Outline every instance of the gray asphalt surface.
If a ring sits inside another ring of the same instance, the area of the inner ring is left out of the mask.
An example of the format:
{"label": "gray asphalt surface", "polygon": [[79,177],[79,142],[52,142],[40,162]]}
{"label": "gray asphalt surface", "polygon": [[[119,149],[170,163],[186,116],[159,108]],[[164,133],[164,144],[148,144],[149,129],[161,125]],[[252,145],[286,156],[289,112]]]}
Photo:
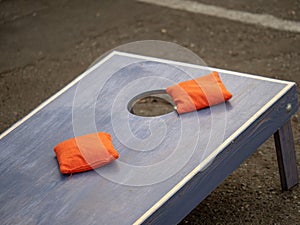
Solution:
{"label": "gray asphalt surface", "polygon": [[[0,132],[4,130],[23,117],[42,102],[56,92],[81,73],[98,57],[107,51],[122,44],[134,41],[154,39],[175,42],[192,50],[197,54],[210,66],[293,81],[300,85],[300,33],[284,32],[254,25],[250,25],[212,17],[125,0],[107,1],[57,1],[43,1],[0,0]],[[300,224],[300,185],[287,192],[281,192],[273,139],[270,139],[217,188],[214,192],[183,220],[180,224]],[[259,0],[249,1],[228,0],[220,1],[197,0],[200,2],[227,7],[233,9],[257,13],[265,13],[289,20],[300,21],[300,1]],[[292,119],[298,162],[300,158],[300,125],[298,112]]]}

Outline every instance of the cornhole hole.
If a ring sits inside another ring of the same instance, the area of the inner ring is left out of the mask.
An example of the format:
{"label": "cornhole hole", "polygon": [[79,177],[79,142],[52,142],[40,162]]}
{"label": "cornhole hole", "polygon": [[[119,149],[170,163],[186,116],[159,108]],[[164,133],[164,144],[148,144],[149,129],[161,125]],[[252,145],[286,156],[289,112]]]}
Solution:
{"label": "cornhole hole", "polygon": [[[293,137],[290,122],[291,117],[298,109],[296,83],[179,62],[114,51],[90,68],[63,89],[38,107],[26,117],[1,134],[0,145],[1,197],[0,224],[54,224],[95,224],[177,224],[263,143],[274,134],[282,188],[286,191],[298,183],[298,178]],[[149,95],[163,94],[166,87],[185,80],[205,75],[213,71],[217,71],[225,85],[233,96],[228,102],[193,112],[179,115],[174,111],[159,116],[145,117],[136,115],[131,112],[131,107],[136,100]],[[66,139],[96,131],[107,132],[111,134],[114,145],[120,155],[119,159],[107,165],[91,171],[69,175],[61,175],[53,149],[56,144]]]}

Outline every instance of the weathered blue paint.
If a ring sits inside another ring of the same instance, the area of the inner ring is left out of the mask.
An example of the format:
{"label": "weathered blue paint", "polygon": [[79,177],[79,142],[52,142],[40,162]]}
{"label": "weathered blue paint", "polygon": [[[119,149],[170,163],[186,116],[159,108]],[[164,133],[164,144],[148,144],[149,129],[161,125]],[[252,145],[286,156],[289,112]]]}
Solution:
{"label": "weathered blue paint", "polygon": [[[227,88],[232,92],[233,97],[228,103],[191,113],[178,116],[175,112],[153,118],[134,116],[126,108],[131,99],[143,92],[162,89],[171,84],[209,73],[211,68],[198,69],[181,65],[176,67],[158,62],[140,59],[139,57],[128,57],[116,54],[92,71],[79,82],[73,86],[0,140],[0,178],[1,224],[53,224],[53,220],[57,224],[130,224],[136,221],[150,208],[183,179],[211,153],[242,126],[288,85],[287,83],[258,79],[254,77],[240,76],[228,71],[221,71],[220,75]],[[200,202],[261,144],[285,123],[297,109],[297,93],[294,85],[265,111],[222,150],[211,164],[196,175],[147,219],[145,223],[165,224],[178,222]],[[56,144],[73,136],[97,131],[107,131],[113,136],[113,142],[120,155],[120,159],[108,165],[93,171],[67,176],[60,174],[53,149]],[[182,165],[171,177],[155,180],[174,168],[167,167],[160,171],[149,169],[149,173],[135,174],[132,168],[123,164],[136,165],[136,170],[145,165],[156,165],[174,154],[181,156],[173,159],[175,164]],[[287,102],[293,105],[292,111],[287,113],[285,109]],[[94,121],[90,121],[84,114],[94,113]],[[124,121],[128,122],[132,136],[124,126]],[[98,174],[107,176],[120,182],[116,183]],[[188,156],[190,146],[193,151]],[[173,151],[179,146],[178,151]],[[78,90],[82,91],[78,96]]]}

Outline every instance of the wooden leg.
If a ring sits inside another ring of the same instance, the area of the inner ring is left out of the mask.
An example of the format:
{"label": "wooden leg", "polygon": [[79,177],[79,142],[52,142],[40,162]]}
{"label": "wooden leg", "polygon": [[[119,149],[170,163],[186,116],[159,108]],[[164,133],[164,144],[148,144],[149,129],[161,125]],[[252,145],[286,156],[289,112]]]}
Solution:
{"label": "wooden leg", "polygon": [[281,127],[274,135],[276,150],[280,176],[282,189],[284,190],[288,190],[298,183],[299,182],[297,166],[297,162],[296,158],[294,141],[293,136],[291,125],[291,121],[289,120],[286,124]]}

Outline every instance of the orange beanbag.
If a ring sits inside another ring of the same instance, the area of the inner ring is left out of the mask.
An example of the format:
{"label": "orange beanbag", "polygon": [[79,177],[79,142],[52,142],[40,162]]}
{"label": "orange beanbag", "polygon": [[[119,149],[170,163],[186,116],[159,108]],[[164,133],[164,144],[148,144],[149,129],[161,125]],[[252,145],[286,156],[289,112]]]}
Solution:
{"label": "orange beanbag", "polygon": [[119,156],[112,143],[112,139],[110,134],[102,132],[75,137],[64,141],[55,146],[54,150],[56,154],[57,159],[59,163],[61,173],[66,174],[81,172],[94,169],[109,163],[118,158]]}
{"label": "orange beanbag", "polygon": [[182,82],[175,85],[167,88],[166,91],[172,98],[177,108],[177,112],[180,114],[197,110],[204,108],[221,103],[230,99],[232,95],[226,88],[222,82],[218,73],[219,72],[215,72],[215,71],[209,74],[195,79]]}

